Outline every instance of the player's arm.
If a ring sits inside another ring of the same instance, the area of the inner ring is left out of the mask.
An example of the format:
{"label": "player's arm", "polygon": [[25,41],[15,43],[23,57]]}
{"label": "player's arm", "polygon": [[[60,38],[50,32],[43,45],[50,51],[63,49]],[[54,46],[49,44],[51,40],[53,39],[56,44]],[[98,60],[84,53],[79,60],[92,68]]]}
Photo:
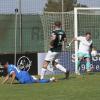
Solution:
{"label": "player's arm", "polygon": [[70,44],[67,44],[66,48],[70,46],[74,41],[82,41],[83,36],[82,38],[82,36],[78,37],[74,37],[69,43]]}
{"label": "player's arm", "polygon": [[91,52],[94,48],[93,49],[93,44],[91,44],[90,49]]}
{"label": "player's arm", "polygon": [[62,40],[63,42],[67,42],[67,39],[65,31],[64,34],[62,36]]}
{"label": "player's arm", "polygon": [[91,56],[96,57],[94,56],[99,56],[96,54],[98,54],[96,49],[93,45],[92,43],[90,47],[90,52]]}
{"label": "player's arm", "polygon": [[74,41],[81,41],[82,40],[82,36],[78,36],[80,37],[74,37],[71,41],[72,44]]}
{"label": "player's arm", "polygon": [[3,80],[1,84],[3,84],[7,82],[9,78],[9,75],[7,75],[4,80]]}
{"label": "player's arm", "polygon": [[80,41],[82,39],[79,37],[75,37],[74,38],[73,37],[71,41],[73,42],[76,41]]}
{"label": "player's arm", "polygon": [[15,79],[16,75],[15,72],[12,72],[11,75],[11,85]]}
{"label": "player's arm", "polygon": [[56,39],[56,34],[52,32],[52,34],[50,36],[50,41],[52,41]]}
{"label": "player's arm", "polygon": [[96,51],[96,49],[93,45],[92,43],[90,47],[90,52],[95,51]]}
{"label": "player's arm", "polygon": [[56,38],[56,34],[52,32],[50,36],[50,45],[49,45],[51,49],[53,46],[53,44]]}
{"label": "player's arm", "polygon": [[66,34],[64,33],[62,37],[62,50],[64,51],[66,46],[67,40]]}
{"label": "player's arm", "polygon": [[69,47],[74,41],[78,41],[77,38],[71,38],[73,39],[69,42],[70,43],[66,45]]}

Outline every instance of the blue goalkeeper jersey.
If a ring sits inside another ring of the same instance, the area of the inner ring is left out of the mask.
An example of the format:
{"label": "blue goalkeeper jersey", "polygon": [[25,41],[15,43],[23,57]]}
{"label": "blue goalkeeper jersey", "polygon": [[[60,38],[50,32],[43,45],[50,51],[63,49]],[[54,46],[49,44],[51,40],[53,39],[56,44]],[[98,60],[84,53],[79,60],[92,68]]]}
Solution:
{"label": "blue goalkeeper jersey", "polygon": [[16,79],[21,83],[24,84],[31,83],[35,83],[37,81],[35,80],[31,77],[27,71],[22,71],[19,69],[14,65],[10,64],[9,66],[8,64],[8,74],[11,75],[14,71],[16,75]]}
{"label": "blue goalkeeper jersey", "polygon": [[14,72],[16,75],[16,79],[20,82],[18,83],[24,84],[35,83],[39,82],[37,83],[47,83],[51,81],[48,79],[39,80],[35,80],[30,76],[32,75],[28,75],[30,74],[26,71],[22,71],[19,69],[14,65],[10,64],[9,66],[8,64],[8,70],[7,70],[9,75],[10,75]]}

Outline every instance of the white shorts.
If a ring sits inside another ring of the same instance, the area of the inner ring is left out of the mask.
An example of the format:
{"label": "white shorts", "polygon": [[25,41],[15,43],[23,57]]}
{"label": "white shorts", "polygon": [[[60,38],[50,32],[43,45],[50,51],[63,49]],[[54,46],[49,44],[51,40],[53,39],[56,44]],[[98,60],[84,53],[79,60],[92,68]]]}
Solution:
{"label": "white shorts", "polygon": [[58,54],[58,52],[56,52],[48,51],[48,52],[45,58],[46,61],[51,61],[55,60]]}

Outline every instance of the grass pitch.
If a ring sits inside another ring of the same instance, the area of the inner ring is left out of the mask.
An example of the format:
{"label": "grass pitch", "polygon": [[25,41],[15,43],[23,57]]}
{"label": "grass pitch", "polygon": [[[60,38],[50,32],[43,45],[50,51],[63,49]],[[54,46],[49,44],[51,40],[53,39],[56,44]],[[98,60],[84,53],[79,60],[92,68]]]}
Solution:
{"label": "grass pitch", "polygon": [[[69,79],[67,80],[61,80],[55,83],[51,83],[41,84],[38,83],[26,85],[16,84],[11,85],[9,84],[0,85],[0,100],[100,100],[100,73],[96,73],[92,75],[85,75],[79,76],[71,75]],[[62,77],[60,76],[56,76],[60,78]]]}

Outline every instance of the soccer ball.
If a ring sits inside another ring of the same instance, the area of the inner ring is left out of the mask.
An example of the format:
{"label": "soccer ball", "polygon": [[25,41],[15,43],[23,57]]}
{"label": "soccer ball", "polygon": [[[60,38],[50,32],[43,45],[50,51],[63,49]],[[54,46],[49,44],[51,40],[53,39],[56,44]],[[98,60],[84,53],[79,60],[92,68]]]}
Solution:
{"label": "soccer ball", "polygon": [[97,51],[95,50],[93,50],[92,49],[91,54],[93,57],[96,56],[97,56]]}

